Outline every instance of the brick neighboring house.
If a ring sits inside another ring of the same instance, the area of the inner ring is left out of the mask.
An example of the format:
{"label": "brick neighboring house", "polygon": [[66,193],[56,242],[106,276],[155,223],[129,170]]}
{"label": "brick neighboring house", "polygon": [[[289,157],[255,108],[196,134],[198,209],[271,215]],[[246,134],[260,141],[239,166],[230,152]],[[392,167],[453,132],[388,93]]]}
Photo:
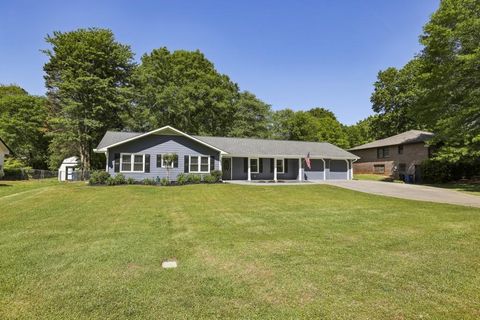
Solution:
{"label": "brick neighboring house", "polygon": [[354,163],[353,168],[354,174],[360,174],[364,173],[373,174],[381,174],[392,178],[404,180],[410,176],[417,182],[421,181],[420,170],[420,165],[422,161],[430,157],[430,147],[425,143],[435,135],[430,132],[415,130],[411,130],[384,139],[378,140],[349,149],[350,152],[360,157],[360,159]]}

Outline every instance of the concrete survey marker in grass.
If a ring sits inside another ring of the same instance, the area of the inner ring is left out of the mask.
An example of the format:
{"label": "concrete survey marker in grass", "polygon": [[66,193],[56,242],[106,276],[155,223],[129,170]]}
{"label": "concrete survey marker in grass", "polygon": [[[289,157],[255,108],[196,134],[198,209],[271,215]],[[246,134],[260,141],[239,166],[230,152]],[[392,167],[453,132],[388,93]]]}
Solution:
{"label": "concrete survey marker in grass", "polygon": [[177,262],[174,260],[166,260],[162,262],[162,267],[165,269],[177,268]]}

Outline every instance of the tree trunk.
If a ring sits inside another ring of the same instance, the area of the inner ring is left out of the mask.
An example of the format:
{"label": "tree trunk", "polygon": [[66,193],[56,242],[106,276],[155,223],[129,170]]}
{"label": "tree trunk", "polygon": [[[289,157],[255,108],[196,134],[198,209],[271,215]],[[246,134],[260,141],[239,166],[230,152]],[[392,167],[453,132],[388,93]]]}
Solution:
{"label": "tree trunk", "polygon": [[85,177],[85,172],[88,171],[86,172],[90,171],[91,167],[90,166],[91,157],[89,147],[83,144],[80,147],[80,159],[81,169],[81,173],[82,181]]}

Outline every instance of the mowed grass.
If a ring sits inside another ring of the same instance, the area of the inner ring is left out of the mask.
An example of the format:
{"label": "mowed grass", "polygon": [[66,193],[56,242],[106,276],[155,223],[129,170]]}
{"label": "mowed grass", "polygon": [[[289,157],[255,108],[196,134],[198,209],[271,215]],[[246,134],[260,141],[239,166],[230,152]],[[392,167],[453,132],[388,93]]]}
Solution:
{"label": "mowed grass", "polygon": [[387,176],[382,175],[378,174],[354,174],[354,180],[359,180],[376,181],[391,182],[400,183],[404,183],[404,181],[400,180],[395,180]]}
{"label": "mowed grass", "polygon": [[[0,196],[0,319],[172,319],[205,318],[283,319],[288,318],[361,319],[479,319],[480,313],[480,209],[409,201],[364,194],[324,185],[276,186],[197,185],[167,188],[144,186],[92,187],[80,183],[44,185],[26,192]],[[177,259],[178,269],[161,269],[163,259]],[[7,188],[13,191],[21,185],[16,185]]]}

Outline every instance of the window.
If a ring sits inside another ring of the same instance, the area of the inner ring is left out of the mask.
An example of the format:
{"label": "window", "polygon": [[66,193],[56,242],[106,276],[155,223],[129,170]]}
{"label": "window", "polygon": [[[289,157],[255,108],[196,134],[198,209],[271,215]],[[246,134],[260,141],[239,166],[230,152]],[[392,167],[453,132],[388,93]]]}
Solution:
{"label": "window", "polygon": [[145,155],[143,154],[121,154],[120,162],[121,172],[144,172],[145,159]]}
{"label": "window", "polygon": [[384,147],[382,148],[378,148],[377,151],[377,158],[382,159],[380,158],[385,158],[389,157],[389,149],[388,147]]}
{"label": "window", "polygon": [[284,173],[284,159],[276,159],[277,174],[278,173]]}
{"label": "window", "polygon": [[259,167],[258,162],[259,164],[259,159],[257,158],[251,158],[250,161],[250,165],[251,173],[259,173]]}
{"label": "window", "polygon": [[200,167],[200,171],[203,172],[209,172],[209,162],[210,158],[208,157],[203,157],[203,156],[199,158],[201,158]]}
{"label": "window", "polygon": [[385,165],[381,164],[383,165],[374,165],[374,173],[378,174],[382,174],[385,173]]}
{"label": "window", "polygon": [[401,172],[405,172],[406,170],[406,164],[404,163],[400,163],[399,166],[399,171]]}
{"label": "window", "polygon": [[189,172],[198,173],[207,173],[211,171],[209,169],[210,165],[210,157],[208,156],[190,156],[190,160],[189,161],[190,165]]}
{"label": "window", "polygon": [[122,161],[121,167],[121,171],[130,172],[131,170],[131,154],[123,154],[121,157],[121,163]]}
{"label": "window", "polygon": [[[178,168],[178,155],[174,154],[174,158],[172,163],[168,166],[171,168]],[[164,158],[164,155],[162,155],[162,167],[165,168],[166,168],[168,164]]]}
{"label": "window", "polygon": [[399,145],[398,148],[398,154],[403,154],[404,146],[403,145]]}

